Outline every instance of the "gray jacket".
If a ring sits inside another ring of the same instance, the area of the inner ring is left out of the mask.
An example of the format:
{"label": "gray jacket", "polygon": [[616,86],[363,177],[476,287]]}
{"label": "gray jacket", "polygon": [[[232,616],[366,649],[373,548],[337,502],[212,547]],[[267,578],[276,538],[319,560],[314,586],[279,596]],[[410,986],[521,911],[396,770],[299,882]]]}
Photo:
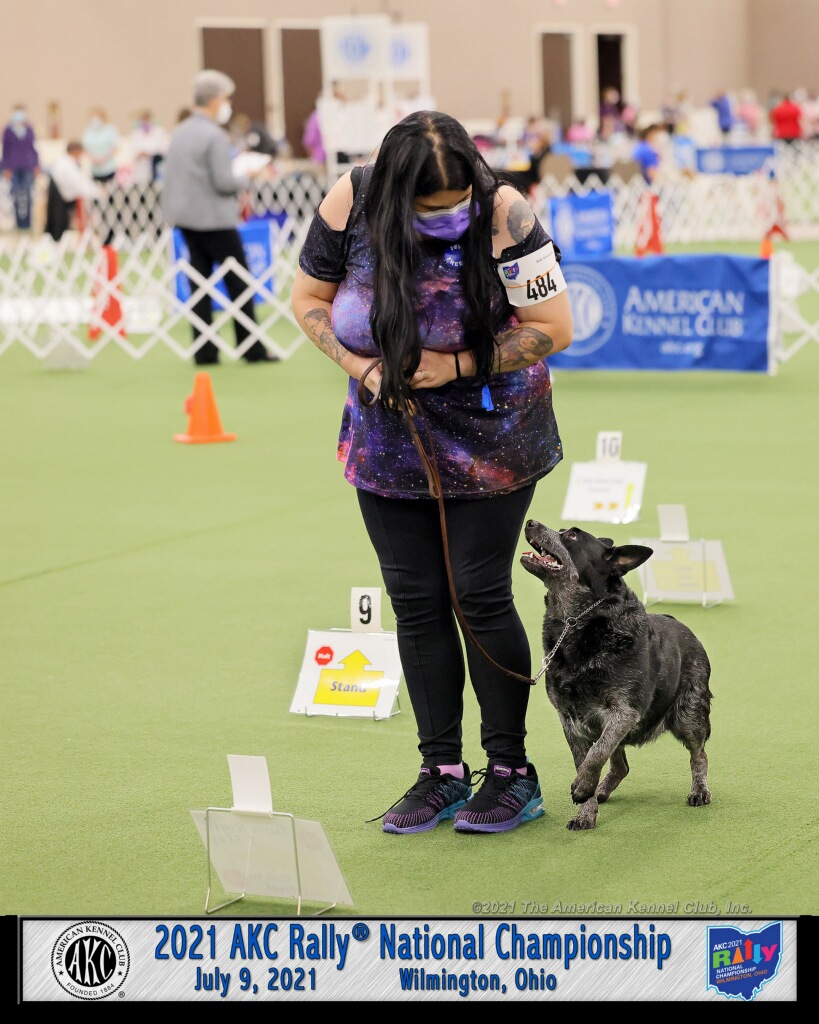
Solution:
{"label": "gray jacket", "polygon": [[194,113],[184,120],[173,132],[163,170],[160,203],[165,220],[173,226],[198,230],[220,230],[236,228],[240,218],[238,193],[249,186],[249,179],[232,175],[230,141],[224,129],[204,114]]}

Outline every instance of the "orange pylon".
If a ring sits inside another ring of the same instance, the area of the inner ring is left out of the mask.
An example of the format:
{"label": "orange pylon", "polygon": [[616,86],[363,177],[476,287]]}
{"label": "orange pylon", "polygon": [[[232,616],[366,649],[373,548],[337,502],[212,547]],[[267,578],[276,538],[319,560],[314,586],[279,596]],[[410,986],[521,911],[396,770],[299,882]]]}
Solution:
{"label": "orange pylon", "polygon": [[759,256],[764,259],[769,259],[775,252],[772,238],[770,232],[764,236],[760,245]]}
{"label": "orange pylon", "polygon": [[193,393],[186,399],[185,410],[189,416],[188,433],[174,435],[174,440],[182,443],[197,444],[233,441],[237,439],[237,434],[224,432],[213,392],[212,382],[209,373],[201,371],[195,374]]}
{"label": "orange pylon", "polygon": [[93,286],[94,290],[93,317],[96,322],[88,325],[88,338],[92,341],[97,340],[101,332],[100,319],[122,337],[126,337],[125,321],[121,303],[119,285],[111,285],[119,273],[117,251],[110,246],[102,246],[100,264],[95,271]]}
{"label": "orange pylon", "polygon": [[661,221],[658,208],[658,196],[652,192],[646,192],[640,198],[640,204],[638,210],[637,238],[635,248],[635,254],[640,257],[648,253],[661,254],[665,252],[661,237]]}

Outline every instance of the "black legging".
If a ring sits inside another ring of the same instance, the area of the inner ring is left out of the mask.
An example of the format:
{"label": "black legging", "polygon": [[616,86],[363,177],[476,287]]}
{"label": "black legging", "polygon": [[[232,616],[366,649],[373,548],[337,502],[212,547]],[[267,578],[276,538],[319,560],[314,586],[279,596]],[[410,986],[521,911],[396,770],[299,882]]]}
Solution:
{"label": "black legging", "polygon": [[[458,764],[462,759],[462,723],[465,676],[462,642],[449,591],[437,501],[430,499],[392,499],[357,490],[365,525],[379,560],[384,583],[395,614],[401,664],[418,731],[419,749],[425,765]],[[500,666],[528,677],[531,663],[528,637],[512,601],[511,571],[521,531],[536,486],[532,484],[506,495],[473,500],[446,499],[446,520],[451,564],[458,602],[477,641]],[[464,643],[471,682],[481,711],[481,743],[488,761],[521,768],[525,762],[525,719],[531,687],[496,668],[466,639]]]}
{"label": "black legging", "polygon": [[[182,233],[188,248],[190,266],[204,278],[209,278],[214,272],[214,268],[231,257],[244,269],[249,269],[241,237],[237,229],[211,230],[196,230],[181,228]],[[231,270],[224,275],[224,285],[234,304],[247,289],[246,281]],[[192,313],[207,325],[211,326],[213,317],[211,295],[205,291],[192,308]],[[193,355],[196,364],[211,363],[219,359],[219,348],[212,342],[206,339]],[[246,361],[253,362],[264,358],[268,352],[262,342],[257,339],[243,356]],[[250,335],[249,329],[234,316],[233,322],[236,347],[241,346]],[[248,320],[256,323],[253,293],[240,306],[241,311]],[[201,334],[199,327],[192,323],[193,342],[197,342]],[[199,291],[199,284],[189,278],[192,293]]]}

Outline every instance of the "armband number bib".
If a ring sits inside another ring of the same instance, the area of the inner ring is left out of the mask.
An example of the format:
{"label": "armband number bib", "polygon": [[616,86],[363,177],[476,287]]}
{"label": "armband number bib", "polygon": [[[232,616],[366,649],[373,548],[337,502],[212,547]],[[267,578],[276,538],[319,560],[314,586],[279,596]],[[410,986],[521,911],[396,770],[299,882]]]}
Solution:
{"label": "armband number bib", "polygon": [[553,243],[549,241],[545,246],[516,260],[499,263],[498,270],[510,303],[518,307],[533,305],[552,298],[566,290],[567,285],[556,256]]}

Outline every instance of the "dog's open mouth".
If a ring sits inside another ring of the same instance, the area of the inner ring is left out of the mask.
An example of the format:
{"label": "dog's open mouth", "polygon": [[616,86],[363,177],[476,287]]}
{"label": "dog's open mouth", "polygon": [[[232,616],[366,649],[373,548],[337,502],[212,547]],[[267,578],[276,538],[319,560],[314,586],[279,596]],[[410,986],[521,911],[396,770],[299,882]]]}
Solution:
{"label": "dog's open mouth", "polygon": [[536,566],[539,568],[544,568],[551,572],[561,572],[564,568],[563,563],[554,555],[546,551],[542,551],[534,541],[530,540],[533,550],[524,552],[520,559],[525,566]]}

